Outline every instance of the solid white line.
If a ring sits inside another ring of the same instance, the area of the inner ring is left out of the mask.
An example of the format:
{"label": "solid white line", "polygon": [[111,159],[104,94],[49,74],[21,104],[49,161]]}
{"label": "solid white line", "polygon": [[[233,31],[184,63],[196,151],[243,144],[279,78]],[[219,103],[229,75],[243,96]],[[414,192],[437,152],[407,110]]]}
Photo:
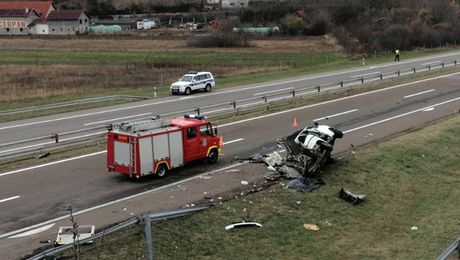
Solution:
{"label": "solid white line", "polygon": [[342,115],[358,111],[358,109],[355,109],[351,110],[335,114],[319,118],[312,120],[315,121],[319,121],[327,118],[331,118]]}
{"label": "solid white line", "polygon": [[[215,173],[238,167],[249,162],[241,162],[243,163],[238,163],[218,169],[213,171],[200,174],[183,180],[168,184],[167,185],[150,190],[139,193],[112,201],[73,213],[74,216],[78,215],[111,205],[121,202],[129,200],[143,195],[155,192],[159,190],[166,189],[176,185],[180,184],[196,179],[201,178],[202,176],[215,174]],[[69,215],[65,215],[60,217],[50,220],[37,224],[17,230],[6,233],[0,235],[0,239],[7,237],[10,237],[17,234],[33,229],[37,228],[65,219],[69,217]]]}
{"label": "solid white line", "polygon": [[406,86],[413,85],[419,83],[447,77],[460,74],[460,72],[449,74],[428,79],[418,80],[420,81],[411,82],[386,88],[358,94],[351,96],[341,98],[322,102],[288,110],[286,110],[270,114],[260,116],[241,120],[225,124],[219,125],[219,128],[252,121],[274,116],[291,112],[319,106],[336,102],[351,99],[356,97],[363,96],[371,94],[390,90]]}
{"label": "solid white line", "polygon": [[421,66],[425,65],[429,65],[435,63],[441,63],[441,61],[434,61],[432,62],[431,62],[420,64]]}
{"label": "solid white line", "polygon": [[106,153],[105,149],[104,151],[94,152],[96,153],[87,154],[79,156],[66,159],[52,162],[44,164],[33,166],[21,169],[15,170],[8,172],[2,173],[1,172],[0,177],[5,176],[12,174],[26,171],[36,169],[45,167],[61,163],[75,160],[88,157],[99,154]]}
{"label": "solid white line", "polygon": [[[4,150],[0,151],[0,155],[1,154],[14,151],[21,150],[34,147],[37,147],[49,144],[53,144],[56,142],[54,141],[48,141],[50,142],[46,142],[32,145],[14,148],[8,150]],[[73,137],[62,139],[60,139],[60,143],[61,142],[78,139],[85,137],[88,137],[101,134],[106,133],[106,131],[101,131],[103,132],[98,132],[84,135]]]}
{"label": "solid white line", "polygon": [[237,142],[244,140],[244,138],[240,138],[238,139],[226,142],[224,142],[224,146],[225,145]]}
{"label": "solid white line", "polygon": [[55,225],[55,223],[53,223],[48,225],[35,229],[22,233],[9,237],[10,238],[19,238],[28,236],[40,233],[49,229]]}
{"label": "solid white line", "polygon": [[148,115],[153,114],[151,111],[150,113],[136,114],[138,115],[127,116],[123,117],[115,118],[94,122],[83,124],[86,126],[97,124],[108,122],[116,121],[118,120],[130,118],[144,116]]}
{"label": "solid white line", "polygon": [[359,78],[371,75],[378,74],[381,72],[379,71],[375,72],[373,72],[365,74],[359,75],[353,75],[349,77],[351,78]]}
{"label": "solid white line", "polygon": [[267,94],[274,93],[286,90],[293,89],[293,87],[289,87],[289,88],[278,89],[270,91],[263,92],[259,93],[253,94],[253,96],[263,95]]}
{"label": "solid white line", "polygon": [[460,96],[456,98],[452,99],[442,102],[432,105],[418,109],[408,112],[398,115],[388,118],[378,121],[365,125],[351,129],[344,131],[343,132],[343,133],[347,133],[351,132],[365,128],[379,124],[392,120],[399,118],[416,113],[422,111],[426,111],[429,109],[433,110],[434,108],[435,107],[443,105],[449,103],[459,100],[460,100]]}
{"label": "solid white line", "polygon": [[12,200],[19,198],[21,197],[19,196],[14,196],[12,197],[0,200],[0,203]]}
{"label": "solid white line", "polygon": [[414,94],[409,95],[405,96],[404,95],[404,99],[405,99],[416,96],[428,93],[435,91],[435,89],[431,89],[426,91],[416,93]]}

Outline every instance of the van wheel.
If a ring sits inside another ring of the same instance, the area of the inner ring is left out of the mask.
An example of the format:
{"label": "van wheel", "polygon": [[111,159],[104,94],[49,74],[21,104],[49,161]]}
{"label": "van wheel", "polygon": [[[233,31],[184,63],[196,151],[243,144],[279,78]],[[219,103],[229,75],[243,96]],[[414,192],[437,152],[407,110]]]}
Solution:
{"label": "van wheel", "polygon": [[206,160],[207,163],[209,164],[213,164],[217,162],[218,158],[218,150],[216,149],[212,149],[209,154]]}
{"label": "van wheel", "polygon": [[186,96],[187,95],[190,95],[191,94],[191,90],[188,86],[185,91]]}
{"label": "van wheel", "polygon": [[162,177],[163,177],[167,174],[168,170],[164,163],[162,164],[160,164],[157,169],[156,174],[157,176],[161,178]]}
{"label": "van wheel", "polygon": [[210,84],[207,84],[205,88],[206,93],[207,92],[210,92],[212,88]]}

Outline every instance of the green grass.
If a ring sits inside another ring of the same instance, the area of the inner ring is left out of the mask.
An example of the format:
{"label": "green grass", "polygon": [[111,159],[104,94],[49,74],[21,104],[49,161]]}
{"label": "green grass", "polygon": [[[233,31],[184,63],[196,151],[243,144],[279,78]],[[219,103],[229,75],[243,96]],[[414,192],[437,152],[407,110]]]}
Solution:
{"label": "green grass", "polygon": [[[322,176],[327,184],[318,190],[311,193],[296,192],[281,184],[276,184],[258,193],[238,197],[206,211],[188,217],[153,223],[154,252],[157,259],[433,259],[448,247],[460,234],[458,226],[460,187],[460,117],[457,116],[441,123],[365,150],[360,150],[330,166]],[[133,228],[104,238],[104,242],[97,241],[94,245],[82,247],[83,259],[142,259],[145,251],[142,228]],[[368,196],[366,202],[356,207],[343,201],[336,194],[343,187]],[[225,231],[224,227],[248,214],[255,220],[263,224],[263,228],[253,228]],[[315,232],[304,229],[303,223],[317,224],[321,229]],[[418,226],[418,231],[412,231],[411,226]]]}

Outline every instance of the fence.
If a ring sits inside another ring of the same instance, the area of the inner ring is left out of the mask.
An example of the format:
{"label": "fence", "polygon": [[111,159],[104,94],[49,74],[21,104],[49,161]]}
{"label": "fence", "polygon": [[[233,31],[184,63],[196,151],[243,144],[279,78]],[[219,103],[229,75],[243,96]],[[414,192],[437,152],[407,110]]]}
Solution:
{"label": "fence", "polygon": [[[150,213],[135,217],[121,223],[117,225],[102,231],[92,236],[82,240],[74,241],[79,245],[87,243],[110,234],[135,225],[138,224],[144,224],[144,232],[146,240],[146,255],[149,260],[153,259],[153,242],[151,230],[151,221],[163,220],[185,216],[190,214],[204,210],[210,207],[212,204],[206,204],[188,208],[180,209],[169,210],[161,212],[155,213]],[[74,243],[65,245],[50,249],[45,251],[28,259],[30,260],[37,260],[45,258],[49,258],[74,247]]]}
{"label": "fence", "polygon": [[[320,95],[348,90],[354,87],[364,86],[369,83],[397,78],[423,72],[450,67],[456,67],[458,63],[457,59],[449,62],[441,62],[385,73],[374,74],[337,82],[318,85],[271,93],[249,98],[199,107],[190,108],[178,111],[160,114],[158,117],[168,118],[189,113],[205,114],[209,117],[217,117],[225,115],[235,115],[256,109],[264,108],[268,110],[273,106],[290,102],[294,102],[306,97],[311,98]],[[4,144],[0,144],[0,148],[33,142],[37,142],[38,140],[55,139],[53,146],[50,142],[45,143],[40,146],[36,144],[28,145],[22,148],[15,148],[5,151],[0,151],[0,159],[10,159],[19,156],[28,156],[35,155],[39,156],[44,153],[61,148],[67,145],[92,141],[88,136],[93,136],[93,138],[102,138],[106,132],[101,132],[91,133],[83,136],[70,138],[64,142],[60,138],[66,135],[70,135],[81,132],[90,132],[96,129],[107,129],[108,125],[95,128],[86,129],[64,133],[54,134],[44,137],[40,137]]]}

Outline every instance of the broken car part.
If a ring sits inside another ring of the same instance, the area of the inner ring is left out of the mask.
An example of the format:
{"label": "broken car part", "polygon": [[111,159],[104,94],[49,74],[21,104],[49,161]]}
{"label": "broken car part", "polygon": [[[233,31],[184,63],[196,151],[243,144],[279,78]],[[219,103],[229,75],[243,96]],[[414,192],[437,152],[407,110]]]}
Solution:
{"label": "broken car part", "polygon": [[343,188],[342,188],[339,193],[339,197],[343,199],[348,202],[353,203],[351,204],[355,205],[359,204],[363,202],[366,196],[367,195],[361,194],[355,194]]}
{"label": "broken car part", "polygon": [[261,227],[263,226],[259,223],[250,221],[249,222],[243,221],[241,222],[233,223],[229,225],[226,226],[225,229],[228,230],[235,228],[250,227]]}

